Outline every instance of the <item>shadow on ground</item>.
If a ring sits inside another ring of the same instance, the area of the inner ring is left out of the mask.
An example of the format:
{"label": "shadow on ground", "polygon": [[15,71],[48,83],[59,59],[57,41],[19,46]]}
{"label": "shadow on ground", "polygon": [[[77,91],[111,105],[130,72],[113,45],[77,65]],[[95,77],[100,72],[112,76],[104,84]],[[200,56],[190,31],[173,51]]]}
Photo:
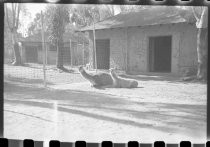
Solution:
{"label": "shadow on ground", "polygon": [[[42,84],[43,86],[44,82],[42,79],[35,79],[23,78],[13,77],[9,76],[11,77],[5,76],[4,79],[5,83],[4,81],[4,86],[8,86],[7,85],[9,82],[9,80],[11,84],[11,82],[19,82],[25,84]],[[54,85],[54,84],[50,82],[46,82],[47,85]],[[12,83],[14,84],[16,83]]]}
{"label": "shadow on ground", "polygon": [[[5,103],[14,104],[33,106],[39,108],[43,108],[54,109],[53,101],[57,100],[58,104],[58,111],[96,119],[116,123],[142,128],[154,129],[167,132],[170,130],[170,132],[177,132],[179,129],[184,128],[185,133],[191,133],[197,130],[202,130],[205,125],[206,119],[206,107],[203,105],[181,104],[165,103],[137,102],[129,101],[129,99],[123,99],[119,97],[104,94],[100,94],[93,92],[74,90],[49,90],[41,88],[35,88],[6,82],[4,90],[5,94],[4,101]],[[148,121],[152,121],[152,123],[147,123],[141,120],[143,119]],[[137,110],[140,108],[145,108],[145,111]],[[118,115],[119,113],[129,117],[123,117],[122,115]],[[93,110],[94,108],[94,112],[88,112],[88,110]],[[109,117],[109,113],[115,114],[110,116]],[[105,113],[100,113],[102,111]]]}
{"label": "shadow on ground", "polygon": [[[26,71],[30,69],[34,69],[41,70],[42,72],[43,68],[43,64],[37,64],[29,63],[25,63],[19,66],[14,66],[11,64],[6,64],[7,66],[4,66],[4,68],[7,68],[8,65],[10,68],[13,68],[14,71],[16,69],[22,67],[24,71]],[[72,67],[74,68],[69,68],[68,66],[68,68],[64,66],[64,68],[63,69],[59,69],[54,66],[56,65],[46,65],[45,69],[49,72],[49,70],[55,71],[61,73],[61,72],[74,74],[78,74],[77,69],[78,68]],[[35,72],[37,72],[36,70]]]}
{"label": "shadow on ground", "polygon": [[178,83],[176,82],[181,83],[201,83],[206,84],[206,82],[202,81],[195,80],[189,81],[183,81],[182,79],[183,77],[170,74],[171,73],[143,73],[139,75],[132,75],[122,74],[118,76],[125,78],[134,79],[140,81],[166,81],[170,83]]}

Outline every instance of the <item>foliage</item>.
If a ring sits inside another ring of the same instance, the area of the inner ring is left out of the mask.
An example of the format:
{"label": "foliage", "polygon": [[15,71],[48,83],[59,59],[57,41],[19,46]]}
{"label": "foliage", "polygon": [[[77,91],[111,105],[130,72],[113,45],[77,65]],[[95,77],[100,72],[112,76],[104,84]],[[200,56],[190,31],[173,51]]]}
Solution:
{"label": "foliage", "polygon": [[69,22],[69,12],[67,7],[63,5],[58,5],[53,8],[54,12],[53,10],[53,16],[52,14],[50,20],[51,22],[49,26],[50,33],[51,35],[51,39],[50,39],[52,43],[52,44],[56,44],[57,39],[58,40],[62,41],[63,35],[65,32],[65,28],[66,26]]}
{"label": "foliage", "polygon": [[[51,20],[53,16],[54,12],[54,7],[56,6],[52,5],[47,5],[47,6],[44,12],[43,13],[43,20],[44,32],[50,32]],[[41,33],[41,12],[40,12],[36,14],[34,19],[33,20],[29,25],[28,30],[28,35],[32,35],[36,34]]]}
{"label": "foliage", "polygon": [[124,13],[131,12],[139,11],[143,9],[148,9],[152,7],[153,6],[149,6],[135,5],[121,5],[119,6],[120,10],[120,13]]}
{"label": "foliage", "polygon": [[57,47],[57,68],[62,70],[64,69],[63,64],[63,36],[65,32],[65,28],[66,26],[69,22],[69,14],[68,7],[64,5],[56,5],[50,10],[53,10],[49,20],[50,20],[49,29],[50,35],[49,40],[50,40],[52,45],[56,47]]}
{"label": "foliage", "polygon": [[6,4],[5,5],[5,25],[9,28],[11,32],[14,31],[18,31],[18,30],[24,22],[20,22],[20,17],[25,17],[30,16],[30,14],[28,10],[24,4],[14,3],[8,3]]}
{"label": "foliage", "polygon": [[[7,60],[6,63],[8,60],[9,58],[11,61],[12,57],[12,51],[13,45],[10,43],[12,42],[11,33],[7,23],[7,17],[4,17],[4,51],[5,55],[4,59]],[[9,12],[11,15],[10,9]],[[11,18],[10,16],[9,18]]]}
{"label": "foliage", "polygon": [[[12,40],[12,46],[15,59],[13,63],[13,65],[20,65],[21,63],[21,58],[19,48],[18,50],[19,46],[20,45],[16,45],[18,44],[17,41],[19,41],[20,38],[19,37],[18,30],[20,26],[20,15],[26,16],[27,14],[27,9],[26,9],[24,4],[14,3],[10,3],[12,4],[7,3],[6,5],[5,3],[5,30],[4,32],[6,33],[5,42]],[[7,45],[7,47],[8,47],[10,48],[11,47]],[[10,52],[9,54],[11,54]]]}
{"label": "foliage", "polygon": [[[95,16],[95,22],[100,21],[114,15],[114,7],[111,5],[64,5],[60,5],[63,8],[64,8],[66,13],[64,17],[70,17],[70,19],[67,18],[67,19],[69,23],[67,25],[66,23],[66,28],[65,28],[67,32],[72,32],[79,27],[87,26],[92,24],[94,20],[92,19],[94,18],[93,15]],[[44,20],[44,31],[50,33],[52,29],[52,22],[53,16],[56,11],[56,7],[59,6],[59,5],[52,4],[48,4],[43,14]],[[34,19],[30,24],[28,28],[28,35],[31,35],[40,33],[41,29],[41,16],[40,18],[41,13],[37,13]]]}
{"label": "foliage", "polygon": [[71,22],[76,24],[78,26],[88,26],[92,24],[93,24],[93,22],[101,21],[102,20],[114,15],[114,10],[113,6],[107,5],[79,5],[77,6],[71,10]]}

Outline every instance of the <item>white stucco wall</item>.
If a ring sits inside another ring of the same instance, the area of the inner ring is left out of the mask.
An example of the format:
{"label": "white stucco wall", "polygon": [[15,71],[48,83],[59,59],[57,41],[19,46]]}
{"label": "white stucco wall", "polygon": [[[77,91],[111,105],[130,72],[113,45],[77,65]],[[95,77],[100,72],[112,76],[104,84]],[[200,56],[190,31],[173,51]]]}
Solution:
{"label": "white stucco wall", "polygon": [[[188,24],[175,24],[173,25],[163,25],[151,26],[139,28],[133,28],[129,29],[128,34],[130,40],[128,40],[129,44],[128,46],[131,48],[129,56],[130,60],[129,61],[129,66],[131,67],[131,71],[135,70],[140,71],[148,71],[148,57],[149,41],[149,37],[160,36],[165,36],[169,35],[172,36],[172,63],[171,67],[172,73],[181,73],[183,68],[194,66],[196,65],[196,55],[197,57],[196,50],[196,35],[197,37],[196,27],[192,25]],[[138,67],[137,69],[135,68]]]}
{"label": "white stucco wall", "polygon": [[[165,36],[172,35],[172,73],[178,74],[182,72],[184,68],[187,68],[192,66],[196,66],[197,55],[196,52],[196,27],[191,24],[187,24],[181,23],[183,24],[177,24],[161,25],[141,27],[133,27],[113,29],[101,30],[96,30],[96,39],[110,39],[110,64],[111,68],[116,67],[120,69],[126,69],[125,65],[127,61],[127,70],[131,73],[148,72],[148,55],[149,41],[149,37],[156,36]],[[92,32],[90,32],[90,38],[92,38]],[[125,62],[123,57],[127,58]],[[126,47],[127,49],[127,57],[126,56]]]}
{"label": "white stucco wall", "polygon": [[[125,58],[126,52],[126,34],[125,36],[126,31],[127,30],[123,29],[119,28],[121,29],[114,29],[104,30],[96,31],[96,39],[110,39],[110,66],[111,68],[114,67],[121,69],[125,69],[125,65],[127,65],[124,63],[126,59],[123,58],[123,55]],[[90,32],[90,36],[91,40],[90,41],[92,42],[92,37],[93,39],[92,32]],[[93,43],[89,43],[92,44],[94,44]]]}

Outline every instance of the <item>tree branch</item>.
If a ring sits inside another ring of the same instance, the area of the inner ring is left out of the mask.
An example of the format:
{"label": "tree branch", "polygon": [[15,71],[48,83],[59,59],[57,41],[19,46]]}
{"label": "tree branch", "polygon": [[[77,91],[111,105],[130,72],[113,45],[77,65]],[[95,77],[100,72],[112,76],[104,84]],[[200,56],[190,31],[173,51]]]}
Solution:
{"label": "tree branch", "polygon": [[12,21],[13,19],[12,24],[12,28],[14,32],[15,24],[15,17],[14,4],[12,2],[11,6],[12,4],[12,17],[13,15]]}
{"label": "tree branch", "polygon": [[12,32],[12,28],[9,22],[8,11],[7,4],[5,7],[6,18],[8,26],[11,32]]}
{"label": "tree branch", "polygon": [[17,4],[14,4],[14,11],[16,15]]}
{"label": "tree branch", "polygon": [[16,29],[17,29],[19,25],[19,20],[20,8],[20,4],[18,4],[17,16],[16,21],[16,27],[15,25]]}
{"label": "tree branch", "polygon": [[199,17],[197,13],[195,12],[195,8],[193,7],[191,7],[195,18],[196,18],[197,21],[199,21]]}

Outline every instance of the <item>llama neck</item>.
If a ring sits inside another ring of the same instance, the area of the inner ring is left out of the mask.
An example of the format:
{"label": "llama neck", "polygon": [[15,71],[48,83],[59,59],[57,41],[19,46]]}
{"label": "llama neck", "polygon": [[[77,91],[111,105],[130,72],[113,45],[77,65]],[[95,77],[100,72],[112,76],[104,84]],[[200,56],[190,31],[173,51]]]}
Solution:
{"label": "llama neck", "polygon": [[80,72],[83,77],[88,80],[93,81],[94,80],[93,77],[84,70]]}
{"label": "llama neck", "polygon": [[111,72],[111,75],[114,80],[118,79],[118,78],[115,72]]}

